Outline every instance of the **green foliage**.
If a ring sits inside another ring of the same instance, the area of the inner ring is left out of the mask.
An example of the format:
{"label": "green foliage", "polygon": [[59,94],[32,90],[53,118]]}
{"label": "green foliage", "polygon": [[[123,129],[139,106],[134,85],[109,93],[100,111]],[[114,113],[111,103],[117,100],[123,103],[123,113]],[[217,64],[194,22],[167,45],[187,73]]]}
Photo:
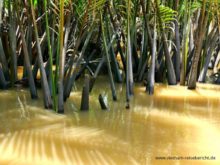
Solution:
{"label": "green foliage", "polygon": [[175,20],[175,16],[177,15],[177,12],[170,8],[166,6],[162,5],[159,6],[159,7],[161,19],[162,19],[163,24],[168,24]]}
{"label": "green foliage", "polygon": [[[36,9],[38,1],[38,0],[33,0],[33,4]],[[45,1],[46,0],[44,0],[44,1]]]}
{"label": "green foliage", "polygon": [[179,15],[180,18],[185,16],[184,15],[187,11],[187,13],[191,13],[191,14],[193,13],[202,7],[202,4],[196,1],[192,2],[193,1],[184,0],[183,1],[180,6],[178,15]]}

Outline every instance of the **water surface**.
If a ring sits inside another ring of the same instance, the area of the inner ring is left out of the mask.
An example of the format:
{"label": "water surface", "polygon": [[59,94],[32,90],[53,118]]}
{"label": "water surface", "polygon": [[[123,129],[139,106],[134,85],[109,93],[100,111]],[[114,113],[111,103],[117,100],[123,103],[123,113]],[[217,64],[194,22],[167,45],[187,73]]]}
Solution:
{"label": "water surface", "polygon": [[[121,164],[135,164],[158,165],[162,164],[173,165],[171,164],[180,165],[220,164],[220,87],[215,85],[207,85],[199,84],[196,91],[186,90],[186,87],[174,86],[168,86],[157,84],[155,88],[155,96],[147,96],[144,86],[138,85],[135,88],[135,97],[132,98],[130,111],[125,109],[125,89],[123,85],[117,85],[118,97],[118,102],[111,102],[110,86],[105,79],[101,79],[95,85],[90,97],[90,112],[79,112],[81,93],[81,86],[76,83],[76,88],[65,105],[66,115],[58,115],[49,110],[44,110],[42,100],[34,100],[29,99],[29,90],[16,89],[8,91],[0,91],[0,156],[0,165],[10,164],[21,165],[36,165],[61,164],[65,165],[72,164]],[[108,97],[110,107],[110,111],[101,111],[98,101],[98,94],[105,93]],[[215,157],[215,160],[189,160],[185,158],[190,156],[205,157]],[[161,160],[168,157],[178,158],[181,160]]]}

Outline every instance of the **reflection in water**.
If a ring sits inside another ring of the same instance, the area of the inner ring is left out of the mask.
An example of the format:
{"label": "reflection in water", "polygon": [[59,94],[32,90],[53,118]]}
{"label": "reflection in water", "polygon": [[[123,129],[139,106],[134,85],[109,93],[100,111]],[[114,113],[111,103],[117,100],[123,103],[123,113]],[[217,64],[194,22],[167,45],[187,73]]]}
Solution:
{"label": "reflection in water", "polygon": [[[136,86],[135,91],[135,96],[132,100],[131,110],[125,110],[124,98],[120,97],[118,102],[114,103],[109,100],[110,111],[101,111],[98,101],[98,96],[104,89],[111,99],[106,83],[98,84],[99,88],[95,87],[90,99],[92,109],[88,112],[78,112],[77,109],[80,105],[81,92],[73,92],[65,106],[67,111],[65,115],[59,115],[47,110],[43,110],[43,102],[30,100],[28,91],[15,90],[13,91],[1,91],[0,96],[0,119],[1,123],[0,128],[0,165],[8,164],[23,165],[74,164],[145,164],[149,165],[166,164],[177,164],[186,165],[191,164],[195,165],[199,164],[220,164],[220,121],[220,115],[219,111],[220,103],[219,97],[220,87],[212,85],[208,86],[200,85],[196,91],[190,91],[178,86],[170,87],[162,85],[156,85],[155,96],[148,96],[145,92],[143,87]],[[215,156],[216,160],[157,160],[154,158],[163,156]],[[124,90],[123,86],[118,86],[119,95],[124,95]],[[80,85],[77,89],[81,90]]]}

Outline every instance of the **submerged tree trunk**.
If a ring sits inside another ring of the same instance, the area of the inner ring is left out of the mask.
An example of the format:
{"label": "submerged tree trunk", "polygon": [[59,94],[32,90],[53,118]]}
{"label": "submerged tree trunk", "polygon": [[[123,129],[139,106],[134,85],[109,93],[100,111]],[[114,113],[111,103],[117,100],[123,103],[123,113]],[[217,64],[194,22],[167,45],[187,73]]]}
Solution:
{"label": "submerged tree trunk", "polygon": [[128,109],[130,108],[129,101],[130,103],[130,98],[133,93],[133,71],[132,67],[133,69],[132,62],[132,53],[131,36],[130,21],[131,5],[131,0],[128,0],[127,5],[127,39],[126,56],[126,63],[127,61],[126,66],[126,108]]}
{"label": "submerged tree trunk", "polygon": [[[63,113],[64,111],[64,72],[65,58],[66,50],[65,50],[67,45],[68,37],[69,36],[65,36],[65,42],[64,39],[64,34],[63,30],[64,26],[64,1],[60,0],[60,15],[59,32],[59,41],[60,45],[59,50],[59,71],[58,88],[58,111],[59,113]],[[67,27],[67,30],[68,30],[69,27]],[[68,33],[67,31],[65,32]],[[68,19],[70,19],[69,17]]]}
{"label": "submerged tree trunk", "polygon": [[[175,28],[175,43],[176,47],[175,52],[175,70],[176,80],[179,81],[180,79],[180,42],[179,27],[178,22],[177,18],[178,20],[177,16],[175,22],[174,20]],[[175,0],[174,5],[174,10],[177,11],[178,11],[179,1],[180,0]]]}
{"label": "submerged tree trunk", "polygon": [[39,37],[38,32],[35,16],[35,14],[32,1],[31,2],[31,9],[33,22],[34,26],[35,38],[37,47],[38,55],[38,60],[40,69],[41,77],[42,86],[43,86],[44,102],[45,108],[52,108],[52,101],[50,93],[50,91],[47,78],[46,73],[44,67],[43,59],[42,57],[42,53],[39,40],[38,37]]}
{"label": "submerged tree trunk", "polygon": [[8,84],[6,80],[5,81],[5,77],[2,69],[0,66],[0,89],[6,89],[7,88],[7,84]]}
{"label": "submerged tree trunk", "polygon": [[201,82],[205,82],[206,75],[208,70],[208,68],[213,52],[214,48],[215,50],[216,41],[219,45],[220,42],[218,40],[218,31],[215,32],[217,33],[213,32],[213,34],[214,35],[210,36],[210,42],[206,43],[209,44],[209,47],[205,53],[206,54],[205,63],[203,67],[199,76],[199,77],[198,81]]}
{"label": "submerged tree trunk", "polygon": [[217,49],[217,56],[214,63],[213,71],[214,73],[218,73],[220,70],[220,44]]}
{"label": "submerged tree trunk", "polygon": [[102,18],[102,15],[101,17],[101,22],[102,32],[102,36],[104,47],[105,54],[107,61],[108,74],[110,82],[111,89],[112,93],[112,97],[115,102],[117,99],[116,91],[114,82],[113,78],[112,73],[110,62],[109,50],[107,46],[106,39],[105,30]]}
{"label": "submerged tree trunk", "polygon": [[30,85],[31,98],[33,98],[33,99],[38,97],[36,88],[34,80],[33,75],[31,68],[32,68],[30,62],[27,46],[24,34],[25,34],[23,29],[23,25],[19,17],[19,11],[20,11],[18,7],[19,7],[19,4],[17,3],[15,3],[15,8],[17,15],[17,19],[19,24],[19,28],[22,42],[23,51],[25,60],[25,64],[27,68],[28,77],[29,87]]}
{"label": "submerged tree trunk", "polygon": [[92,78],[90,82],[90,92],[91,92],[95,83],[97,77],[102,67],[106,61],[106,56],[103,56],[98,65]]}
{"label": "submerged tree trunk", "polygon": [[164,31],[162,22],[161,17],[158,1],[157,0],[155,1],[156,3],[157,16],[158,18],[159,26],[161,33],[161,35],[164,47],[165,60],[166,64],[167,71],[168,77],[168,81],[169,85],[176,85],[177,81],[176,83],[176,77],[173,65],[170,54],[167,43],[167,39]]}
{"label": "submerged tree trunk", "polygon": [[[48,52],[49,58],[47,62],[49,69],[48,83],[49,85],[51,95],[53,99],[53,108],[56,112],[57,111],[56,90],[55,82],[54,82],[53,65],[53,54],[52,49],[54,37],[54,32],[52,32],[52,36],[50,39],[50,34],[51,34],[49,30],[49,23],[48,14],[46,11],[45,15],[46,27],[46,34],[47,42]],[[45,0],[44,3],[44,10],[47,11],[47,1]],[[52,28],[54,28],[54,16],[52,16]],[[51,39],[52,37],[52,41]]]}
{"label": "submerged tree trunk", "polygon": [[[29,57],[31,65],[32,63],[32,45],[33,35],[32,22],[30,16],[28,18],[28,24],[26,32],[27,33],[26,36],[26,41],[28,49]],[[22,67],[24,67],[23,70],[23,78],[27,77],[27,70],[25,65]]]}
{"label": "submerged tree trunk", "polygon": [[154,32],[153,41],[152,54],[151,59],[151,63],[148,79],[148,83],[149,83],[147,87],[148,91],[148,92],[151,96],[154,92],[155,75],[155,69],[156,53],[156,47],[157,47],[156,43],[157,35],[156,23],[156,19],[155,18]]}
{"label": "submerged tree trunk", "polygon": [[[151,32],[149,22],[149,16],[147,16],[148,12],[146,9],[144,0],[140,0],[140,2],[141,8],[143,12],[144,22],[144,29],[148,32],[144,32],[147,34],[143,34],[147,36],[145,41],[146,42],[141,44],[147,44],[148,42],[149,44],[150,52],[152,52],[153,45],[153,41]],[[148,58],[146,58],[142,65],[139,73],[138,78],[139,81],[143,79],[145,71],[147,67],[148,62]],[[151,1],[147,0],[147,7],[149,10],[150,6],[150,2]],[[143,50],[142,55],[144,55],[144,52],[146,51],[147,54],[147,51],[145,50],[144,49],[147,49],[148,48],[144,48],[144,45],[142,45],[143,47]]]}
{"label": "submerged tree trunk", "polygon": [[[85,41],[84,42],[82,50],[79,54],[79,56],[75,62],[74,64],[74,58],[75,56],[71,58],[69,64],[69,68],[66,78],[64,93],[64,100],[66,100],[69,96],[71,92],[72,86],[74,85],[75,79],[77,75],[77,69],[79,66],[82,60],[85,53],[85,52],[90,40],[93,33],[93,28],[92,26],[87,36]],[[80,37],[76,43],[74,53],[73,51],[74,56],[77,52],[80,44],[80,42],[83,37],[82,38]]]}
{"label": "submerged tree trunk", "polygon": [[9,72],[8,65],[5,55],[3,48],[2,41],[0,37],[0,60],[2,67],[3,72],[5,77],[9,77]]}
{"label": "submerged tree trunk", "polygon": [[189,6],[187,1],[183,2],[185,3],[186,11],[184,14],[184,22],[182,36],[182,55],[181,62],[182,60],[181,64],[180,79],[180,85],[181,85],[185,86],[186,82],[186,78],[187,62],[187,58],[189,47],[189,39],[188,35],[189,37],[190,27],[191,29],[190,21],[191,21],[189,16],[190,16],[189,10]]}
{"label": "submerged tree trunk", "polygon": [[14,83],[17,79],[17,62],[16,45],[16,22],[14,6],[15,5],[13,1],[15,0],[10,0],[8,1],[9,7],[8,9],[9,13],[9,24],[10,22],[9,31],[9,41],[10,47],[11,63],[11,82],[13,86]]}
{"label": "submerged tree trunk", "polygon": [[202,10],[200,14],[198,29],[196,34],[195,45],[195,50],[193,58],[192,65],[190,72],[188,83],[188,89],[195,89],[196,87],[197,76],[198,70],[198,65],[202,48],[205,32],[206,29],[203,27],[206,27],[208,18],[208,14],[205,10],[206,4],[206,0],[203,0],[203,5]]}
{"label": "submerged tree trunk", "polygon": [[104,96],[101,94],[100,93],[98,100],[99,98],[99,102],[102,110],[108,110],[109,109],[106,101],[105,100],[105,96]]}
{"label": "submerged tree trunk", "polygon": [[84,111],[87,110],[89,110],[89,95],[90,77],[87,73],[85,76],[85,79],[82,92],[81,103],[81,107],[80,109]]}
{"label": "submerged tree trunk", "polygon": [[[114,50],[113,45],[110,46],[110,52],[109,50],[110,56],[112,58],[110,58],[112,62],[112,65],[114,73],[115,80],[119,83],[122,83],[122,77],[120,72],[118,62],[117,64],[116,56]],[[107,39],[109,43],[111,39],[110,35],[110,32],[108,31],[110,31],[107,20],[106,22],[106,24],[107,30],[106,28]]]}

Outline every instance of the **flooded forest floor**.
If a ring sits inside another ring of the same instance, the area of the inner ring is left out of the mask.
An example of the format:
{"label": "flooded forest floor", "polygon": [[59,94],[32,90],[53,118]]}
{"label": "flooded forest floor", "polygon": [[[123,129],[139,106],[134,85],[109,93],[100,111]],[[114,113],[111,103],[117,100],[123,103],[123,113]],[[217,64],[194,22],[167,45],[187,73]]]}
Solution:
{"label": "flooded forest floor", "polygon": [[[75,86],[75,90],[71,93],[70,98],[65,105],[66,114],[62,115],[57,114],[50,110],[45,110],[41,100],[32,100],[28,97],[29,91],[18,88],[11,90],[1,91],[0,96],[0,103],[1,107],[0,114],[0,164],[30,165],[63,164],[114,164],[146,164],[150,165],[171,164],[191,164],[195,165],[206,164],[220,164],[220,130],[220,114],[219,110],[220,104],[220,87],[216,85],[199,84],[196,90],[186,90],[186,87],[176,86],[168,86],[160,84],[155,84],[155,94],[152,96],[147,95],[143,86],[137,84],[134,89],[135,96],[131,99],[131,105],[130,110],[125,110],[125,97],[119,97],[117,102],[112,101],[108,82],[106,78],[101,77],[97,82],[90,96],[90,110],[86,112],[79,112],[82,85],[79,81]],[[109,111],[102,111],[98,101],[98,94],[105,93],[108,99]],[[125,90],[125,85],[116,85],[118,96],[124,96]],[[197,156],[197,160],[193,159]]]}

